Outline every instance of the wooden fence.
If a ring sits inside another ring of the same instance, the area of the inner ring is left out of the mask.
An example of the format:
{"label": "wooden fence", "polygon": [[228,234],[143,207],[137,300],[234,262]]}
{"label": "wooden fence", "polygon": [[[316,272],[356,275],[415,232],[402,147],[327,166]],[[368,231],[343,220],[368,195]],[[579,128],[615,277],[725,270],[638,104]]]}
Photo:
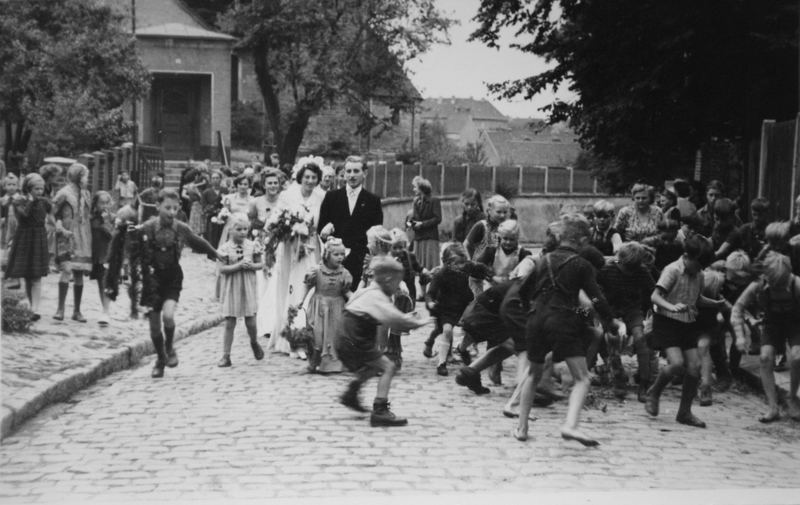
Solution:
{"label": "wooden fence", "polygon": [[597,181],[589,172],[565,168],[509,166],[486,167],[475,164],[464,164],[456,166],[446,166],[442,163],[434,164],[404,164],[400,162],[369,162],[365,187],[383,198],[402,198],[412,196],[411,183],[414,176],[421,176],[430,181],[433,189],[433,194],[439,196],[456,196],[468,188],[475,188],[483,192],[506,192],[513,195],[557,194],[597,194],[598,188]]}
{"label": "wooden fence", "polygon": [[763,196],[770,200],[774,217],[781,219],[794,218],[794,207],[793,203],[800,189],[800,113],[795,120],[777,122],[770,120],[763,121],[762,128],[760,160],[758,174],[758,196]]}

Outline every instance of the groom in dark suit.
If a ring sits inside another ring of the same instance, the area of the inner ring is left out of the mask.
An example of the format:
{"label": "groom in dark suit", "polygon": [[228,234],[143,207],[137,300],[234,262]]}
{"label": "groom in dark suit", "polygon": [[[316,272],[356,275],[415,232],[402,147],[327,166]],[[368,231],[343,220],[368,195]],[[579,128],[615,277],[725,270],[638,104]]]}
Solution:
{"label": "groom in dark suit", "polygon": [[327,192],[321,205],[319,227],[321,239],[325,240],[330,236],[339,237],[350,251],[343,264],[353,277],[352,291],[356,289],[361,278],[364,259],[367,253],[367,237],[366,233],[369,228],[383,223],[383,214],[380,198],[363,188],[366,172],[366,166],[361,157],[352,156],[347,158],[344,169],[347,185],[343,188]]}

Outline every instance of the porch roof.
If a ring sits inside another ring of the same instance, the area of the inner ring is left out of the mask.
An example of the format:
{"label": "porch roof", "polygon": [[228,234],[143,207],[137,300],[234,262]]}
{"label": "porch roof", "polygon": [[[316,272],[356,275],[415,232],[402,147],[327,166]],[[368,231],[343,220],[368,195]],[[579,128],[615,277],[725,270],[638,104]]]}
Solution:
{"label": "porch roof", "polygon": [[166,23],[161,25],[152,26],[136,30],[137,37],[159,37],[182,38],[228,41],[234,42],[236,39],[229,35],[179,23]]}

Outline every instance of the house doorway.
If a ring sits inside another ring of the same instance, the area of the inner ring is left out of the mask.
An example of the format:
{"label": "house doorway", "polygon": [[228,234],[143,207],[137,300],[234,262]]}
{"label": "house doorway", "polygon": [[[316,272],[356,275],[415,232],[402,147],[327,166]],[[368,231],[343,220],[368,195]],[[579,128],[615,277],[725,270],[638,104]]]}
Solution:
{"label": "house doorway", "polygon": [[153,83],[153,129],[155,143],[163,148],[165,159],[184,159],[193,157],[199,146],[200,128],[199,116],[201,83],[201,76],[155,76]]}

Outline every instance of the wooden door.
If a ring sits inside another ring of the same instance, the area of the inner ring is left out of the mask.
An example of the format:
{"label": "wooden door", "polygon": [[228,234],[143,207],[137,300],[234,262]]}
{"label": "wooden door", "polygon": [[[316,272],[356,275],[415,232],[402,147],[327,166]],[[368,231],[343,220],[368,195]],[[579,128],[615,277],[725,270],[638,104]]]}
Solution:
{"label": "wooden door", "polygon": [[197,115],[198,83],[187,79],[165,79],[159,81],[156,90],[156,141],[163,147],[166,159],[183,159],[193,156],[196,149],[198,136],[197,127]]}

